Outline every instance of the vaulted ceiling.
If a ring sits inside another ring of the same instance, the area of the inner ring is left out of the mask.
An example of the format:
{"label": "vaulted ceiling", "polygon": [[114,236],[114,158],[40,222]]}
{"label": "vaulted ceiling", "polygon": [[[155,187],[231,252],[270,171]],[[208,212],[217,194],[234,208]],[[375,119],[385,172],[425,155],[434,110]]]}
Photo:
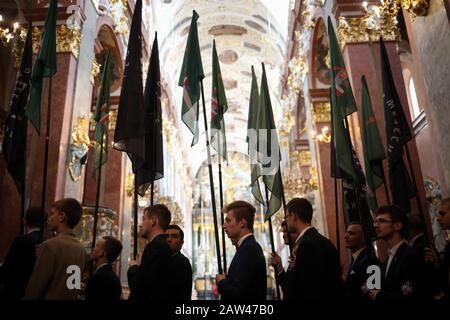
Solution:
{"label": "vaulted ceiling", "polygon": [[[182,88],[177,86],[193,9],[199,13],[198,30],[205,78],[204,83],[207,114],[209,120],[210,108],[212,57],[212,43],[215,38],[229,109],[225,116],[228,150],[246,153],[247,147],[245,142],[251,81],[251,66],[254,66],[260,85],[261,75],[261,62],[265,63],[276,121],[281,118],[280,96],[278,91],[286,50],[287,21],[289,12],[289,1],[251,0],[191,0],[183,1],[157,0],[152,2],[153,16],[160,46],[161,70],[172,91],[173,101],[177,108],[177,114],[180,114]],[[206,158],[203,118],[200,118],[200,142],[188,151],[190,163],[194,173]],[[185,145],[189,148],[192,136],[182,124],[185,141]]]}

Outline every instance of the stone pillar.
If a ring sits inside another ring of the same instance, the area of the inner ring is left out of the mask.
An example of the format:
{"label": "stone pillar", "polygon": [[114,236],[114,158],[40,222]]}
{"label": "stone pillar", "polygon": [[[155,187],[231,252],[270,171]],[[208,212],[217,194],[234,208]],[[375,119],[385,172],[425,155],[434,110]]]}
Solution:
{"label": "stone pillar", "polygon": [[[319,189],[320,191],[324,218],[327,237],[332,241],[335,246],[337,245],[335,195],[334,180],[331,176],[331,152],[330,143],[325,141],[321,142],[315,139],[316,160],[319,180]],[[315,133],[321,134],[323,128],[328,127],[328,135],[331,131],[331,120],[329,96],[329,89],[310,89],[309,93],[312,107],[312,115]],[[347,256],[343,238],[345,232],[344,217],[342,210],[340,186],[340,182],[338,180],[339,235],[340,242],[341,264],[344,266],[348,264],[348,256]]]}
{"label": "stone pillar", "polygon": [[[81,35],[79,30],[71,29],[65,24],[69,16],[66,12],[68,5],[77,3],[75,1],[68,0],[59,2],[57,13],[57,72],[53,77],[51,126],[50,135],[46,203],[47,209],[55,199],[64,197],[68,152],[72,122],[74,91],[75,80],[78,66],[78,57]],[[47,79],[45,78],[42,93],[41,116],[41,134],[37,139],[35,130],[30,124],[28,132],[29,138],[27,144],[27,189],[29,193],[29,204],[33,206],[40,206],[42,189],[45,134],[47,114],[47,100],[49,88]],[[9,213],[0,215],[0,232],[3,238],[0,247],[0,260],[2,260],[13,238],[18,235],[21,205],[20,198],[10,177],[5,176],[1,181],[3,185],[0,197],[0,212]],[[34,2],[32,10],[24,10],[25,17],[33,22],[33,50],[35,55],[38,51],[43,22],[46,18],[48,1],[41,1],[40,3]]]}
{"label": "stone pillar", "polygon": [[[361,76],[365,75],[367,80],[372,101],[374,112],[377,122],[384,144],[386,144],[386,139],[384,123],[384,108],[382,101],[377,93],[377,81],[374,71],[373,65],[380,67],[380,50],[378,42],[373,44],[374,61],[372,58],[368,42],[364,38],[353,37],[353,35],[364,35],[365,33],[358,32],[354,29],[348,30],[339,29],[340,40],[344,45],[343,54],[356,101],[359,109],[361,104]],[[386,40],[385,44],[395,84],[408,124],[412,129],[411,115],[405,88],[402,71],[402,66],[396,48],[395,42]],[[413,138],[408,144],[412,162],[412,174],[414,174],[426,222],[428,228],[430,224],[427,203],[425,197],[424,183],[416,143],[416,138],[413,134]],[[360,130],[360,117],[358,113],[351,114],[351,128],[352,140],[362,162],[362,150]],[[383,186],[377,190],[377,197],[380,205],[386,202],[384,194]],[[415,198],[411,198],[412,210],[418,212],[417,202]],[[387,162],[384,163],[386,177],[388,177],[387,166]],[[409,169],[407,158],[405,153],[404,160],[406,165]],[[382,34],[389,39],[390,35]]]}

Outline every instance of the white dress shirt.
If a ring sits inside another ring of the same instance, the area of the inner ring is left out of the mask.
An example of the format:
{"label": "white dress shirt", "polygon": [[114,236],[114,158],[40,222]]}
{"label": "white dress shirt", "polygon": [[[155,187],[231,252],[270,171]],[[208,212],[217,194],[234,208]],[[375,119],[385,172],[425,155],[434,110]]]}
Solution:
{"label": "white dress shirt", "polygon": [[386,269],[386,273],[384,274],[387,274],[394,257],[398,249],[404,242],[403,240],[401,241],[388,250],[389,255]]}
{"label": "white dress shirt", "polygon": [[306,227],[299,235],[295,242],[297,245],[303,235],[310,229],[315,228],[312,226],[308,226],[310,227]]}
{"label": "white dress shirt", "polygon": [[237,243],[237,247],[239,248],[245,239],[254,234],[252,233],[248,233],[250,234],[247,234],[243,236],[239,239]]}

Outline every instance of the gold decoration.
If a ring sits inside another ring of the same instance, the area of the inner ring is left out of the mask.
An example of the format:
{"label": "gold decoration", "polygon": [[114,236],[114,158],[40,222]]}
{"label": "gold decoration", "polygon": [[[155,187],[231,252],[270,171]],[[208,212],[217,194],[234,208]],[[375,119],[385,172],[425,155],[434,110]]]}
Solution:
{"label": "gold decoration", "polygon": [[318,134],[314,131],[311,132],[312,139],[315,139],[319,141],[320,142],[326,143],[330,143],[331,141],[331,136],[329,133],[329,128],[326,126],[325,126],[321,129],[321,133],[319,134]]}
{"label": "gold decoration", "polygon": [[126,177],[125,184],[125,191],[128,197],[129,197],[133,196],[134,190],[134,174],[132,173],[128,173]]}
{"label": "gold decoration", "polygon": [[86,117],[82,116],[83,117],[78,117],[76,123],[73,127],[72,135],[73,143],[76,144],[81,145],[85,145],[89,146],[91,142],[88,133],[88,121]]}
{"label": "gold decoration", "polygon": [[309,150],[303,150],[299,152],[298,153],[299,162],[300,166],[310,166],[311,164],[311,151]]}
{"label": "gold decoration", "polygon": [[[127,0],[110,0],[111,6],[111,11],[110,9],[111,16],[115,22],[114,31],[119,34],[126,35],[128,35],[129,31],[129,27],[127,23],[128,19],[125,12],[126,12],[127,8]],[[120,15],[117,9],[119,6],[120,10]],[[116,6],[116,4],[120,5]]]}
{"label": "gold decoration", "polygon": [[[22,30],[18,22],[14,22],[14,23],[11,28],[4,28],[0,27],[0,40],[3,45],[3,46],[7,46],[13,42],[14,38],[15,38],[21,34]],[[0,22],[2,21],[0,18]],[[1,19],[1,14],[0,17]]]}
{"label": "gold decoration", "polygon": [[398,13],[398,6],[387,1],[381,1],[380,7],[372,8],[366,11],[366,15],[361,17],[340,17],[337,30],[341,47],[348,43],[356,43],[372,41],[379,41],[381,35],[385,41],[395,41],[400,39],[400,32],[398,28],[398,22],[396,17]]}
{"label": "gold decoration", "polygon": [[91,143],[88,132],[88,119],[85,117],[78,117],[76,123],[73,127],[72,134],[71,134],[73,141],[70,147],[69,154],[70,152],[70,161],[68,167],[71,177],[75,182],[80,180],[82,167],[85,163],[86,156],[88,152],[89,147]]}
{"label": "gold decoration", "polygon": [[331,112],[330,103],[328,102],[317,102],[313,103],[313,121],[316,123],[323,123],[330,122],[331,120]]}
{"label": "gold decoration", "polygon": [[117,118],[118,109],[114,109],[109,111],[109,124],[108,128],[110,131],[114,131],[116,126]]}
{"label": "gold decoration", "polygon": [[309,8],[308,8],[304,10],[302,14],[303,16],[303,29],[307,30],[309,29],[313,29],[315,25],[315,20],[312,16]]}
{"label": "gold decoration", "polygon": [[430,0],[396,0],[395,3],[398,6],[400,6],[411,14],[412,21],[414,22],[416,17],[419,16],[427,16],[430,5]]}
{"label": "gold decoration", "polygon": [[[82,244],[87,248],[91,248],[91,245],[93,237],[93,231],[94,217],[95,207],[90,207],[84,206],[82,215],[80,223],[75,227],[74,231],[77,236]],[[116,216],[116,212],[113,210],[108,208],[100,207],[98,213],[97,236],[96,235],[97,240],[105,236],[111,236],[117,238],[119,235],[119,229],[115,222]]]}
{"label": "gold decoration", "polygon": [[[117,120],[117,116],[118,110],[116,109],[114,109],[109,111],[108,129],[111,131],[115,130]],[[94,131],[95,129],[95,125],[96,125],[94,117],[95,117],[95,113],[91,111],[90,116],[90,131]]]}
{"label": "gold decoration", "polygon": [[101,64],[98,63],[95,58],[94,58],[92,62],[91,80],[92,83],[94,83],[95,79],[100,72],[100,70]]}
{"label": "gold decoration", "polygon": [[[27,29],[21,27],[19,36],[17,40],[17,41],[14,42],[12,46],[11,51],[14,61],[14,66],[15,68],[19,68],[20,66],[23,50],[25,44],[27,33]],[[0,29],[0,34],[1,32],[1,27]]]}
{"label": "gold decoration", "polygon": [[[57,53],[72,53],[77,59],[79,52],[80,44],[82,35],[79,29],[70,29],[65,25],[58,25],[56,29],[56,49]],[[33,53],[36,54],[39,52],[40,46],[40,40],[43,27],[38,27],[34,26],[32,33]],[[23,48],[23,46],[26,38],[21,36],[18,44]],[[19,54],[19,60],[20,58],[22,50],[15,49]]]}

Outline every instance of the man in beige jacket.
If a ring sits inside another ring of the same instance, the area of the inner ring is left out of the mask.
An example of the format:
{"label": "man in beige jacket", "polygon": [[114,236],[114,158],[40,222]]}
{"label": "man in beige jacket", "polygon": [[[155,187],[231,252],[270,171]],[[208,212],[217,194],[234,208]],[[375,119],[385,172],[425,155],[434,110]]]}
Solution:
{"label": "man in beige jacket", "polygon": [[80,204],[76,199],[66,198],[55,202],[50,209],[48,219],[48,223],[50,230],[56,232],[57,236],[43,242],[40,248],[34,269],[26,290],[24,299],[31,300],[74,300],[78,299],[80,293],[79,282],[76,278],[81,277],[85,269],[87,262],[87,256],[84,247],[76,237],[73,230],[80,220],[82,215],[82,208]]}

